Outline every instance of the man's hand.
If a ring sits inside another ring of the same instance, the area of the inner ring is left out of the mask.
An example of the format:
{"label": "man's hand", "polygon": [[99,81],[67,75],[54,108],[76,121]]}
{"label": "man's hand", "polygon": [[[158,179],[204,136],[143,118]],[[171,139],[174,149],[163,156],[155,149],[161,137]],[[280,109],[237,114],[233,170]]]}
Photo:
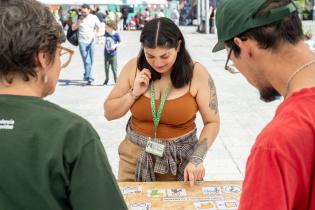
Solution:
{"label": "man's hand", "polygon": [[[202,181],[205,175],[205,169],[203,165],[202,161],[198,163],[198,161],[190,161],[185,168],[184,173],[184,181],[188,181],[190,182],[190,186],[192,187],[196,181]],[[191,163],[194,162],[196,163]]]}

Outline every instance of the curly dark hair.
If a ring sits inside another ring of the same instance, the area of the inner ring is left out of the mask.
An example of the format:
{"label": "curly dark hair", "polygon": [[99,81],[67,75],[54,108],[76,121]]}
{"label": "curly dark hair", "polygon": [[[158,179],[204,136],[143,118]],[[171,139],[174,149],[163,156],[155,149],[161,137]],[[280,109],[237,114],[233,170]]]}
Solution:
{"label": "curly dark hair", "polygon": [[35,0],[1,0],[0,9],[0,79],[4,78],[7,82],[12,83],[14,75],[19,74],[22,76],[25,81],[29,81],[31,77],[36,77],[37,75],[36,68],[38,64],[37,56],[39,52],[47,52],[49,64],[53,64],[56,51],[57,45],[65,41],[65,36],[62,29],[53,16],[48,7]]}
{"label": "curly dark hair", "polygon": [[171,20],[167,18],[163,17],[154,19],[145,24],[140,36],[140,41],[142,45],[138,58],[137,63],[137,67],[140,71],[144,68],[149,68],[152,74],[153,81],[161,77],[160,73],[151,68],[146,59],[143,48],[145,47],[150,48],[154,48],[158,47],[165,48],[177,48],[179,42],[181,41],[181,43],[179,51],[171,73],[171,77],[172,85],[176,88],[180,88],[190,83],[193,76],[193,62],[188,52],[185,47],[185,41],[183,35],[177,25]]}

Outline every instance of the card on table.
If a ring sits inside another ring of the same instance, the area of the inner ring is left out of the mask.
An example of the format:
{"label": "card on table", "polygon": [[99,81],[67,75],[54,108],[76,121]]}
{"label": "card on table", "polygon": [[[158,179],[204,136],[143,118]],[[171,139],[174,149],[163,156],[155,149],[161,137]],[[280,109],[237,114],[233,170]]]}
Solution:
{"label": "card on table", "polygon": [[209,195],[218,194],[222,194],[222,192],[221,187],[217,186],[213,186],[209,187],[202,187],[202,191],[204,195]]}
{"label": "card on table", "polygon": [[223,189],[225,193],[240,193],[241,191],[241,187],[240,186],[236,186],[231,185],[227,186],[223,186],[225,187]]}
{"label": "card on table", "polygon": [[151,207],[151,203],[142,203],[138,202],[140,203],[134,203],[130,204],[130,210],[149,210]]}
{"label": "card on table", "polygon": [[235,210],[233,209],[238,209],[238,201],[234,200],[225,200],[223,201],[216,201],[216,206],[217,204],[218,209],[224,209],[224,210],[228,209]]}
{"label": "card on table", "polygon": [[166,193],[165,189],[149,189],[148,192],[148,197],[166,197]]}
{"label": "card on table", "polygon": [[213,202],[209,201],[205,202],[198,202],[194,203],[194,206],[196,210],[209,210],[216,209],[216,208]]}
{"label": "card on table", "polygon": [[129,186],[125,187],[122,187],[121,190],[122,194],[126,195],[127,194],[132,194],[141,193],[142,191],[142,186]]}
{"label": "card on table", "polygon": [[168,197],[175,196],[187,196],[186,190],[183,188],[175,188],[171,189],[167,189],[167,195]]}

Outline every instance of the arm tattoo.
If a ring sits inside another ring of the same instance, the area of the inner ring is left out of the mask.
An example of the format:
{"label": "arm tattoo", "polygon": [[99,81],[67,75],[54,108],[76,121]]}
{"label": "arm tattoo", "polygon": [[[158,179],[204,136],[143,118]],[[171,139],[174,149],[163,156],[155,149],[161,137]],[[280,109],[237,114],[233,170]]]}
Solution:
{"label": "arm tattoo", "polygon": [[210,90],[210,99],[209,106],[215,113],[216,115],[218,111],[218,104],[216,90],[213,80],[210,75],[209,73],[208,83]]}
{"label": "arm tattoo", "polygon": [[193,153],[191,156],[190,161],[192,164],[196,166],[203,162],[203,160],[206,154],[208,149],[207,142],[208,141],[207,138],[204,138],[204,139],[200,141],[195,145]]}

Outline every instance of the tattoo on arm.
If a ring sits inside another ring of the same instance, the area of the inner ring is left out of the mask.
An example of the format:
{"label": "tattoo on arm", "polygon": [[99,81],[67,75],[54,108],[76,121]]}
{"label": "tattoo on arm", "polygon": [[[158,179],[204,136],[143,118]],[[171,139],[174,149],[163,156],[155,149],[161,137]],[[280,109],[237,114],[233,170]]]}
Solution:
{"label": "tattoo on arm", "polygon": [[203,162],[203,160],[206,154],[208,149],[207,142],[208,141],[207,138],[204,138],[204,139],[198,142],[195,146],[194,151],[190,159],[190,162],[194,165],[196,166]]}
{"label": "tattoo on arm", "polygon": [[218,111],[218,104],[216,90],[212,77],[211,77],[209,73],[208,83],[210,90],[210,99],[209,106],[215,113],[216,115]]}

